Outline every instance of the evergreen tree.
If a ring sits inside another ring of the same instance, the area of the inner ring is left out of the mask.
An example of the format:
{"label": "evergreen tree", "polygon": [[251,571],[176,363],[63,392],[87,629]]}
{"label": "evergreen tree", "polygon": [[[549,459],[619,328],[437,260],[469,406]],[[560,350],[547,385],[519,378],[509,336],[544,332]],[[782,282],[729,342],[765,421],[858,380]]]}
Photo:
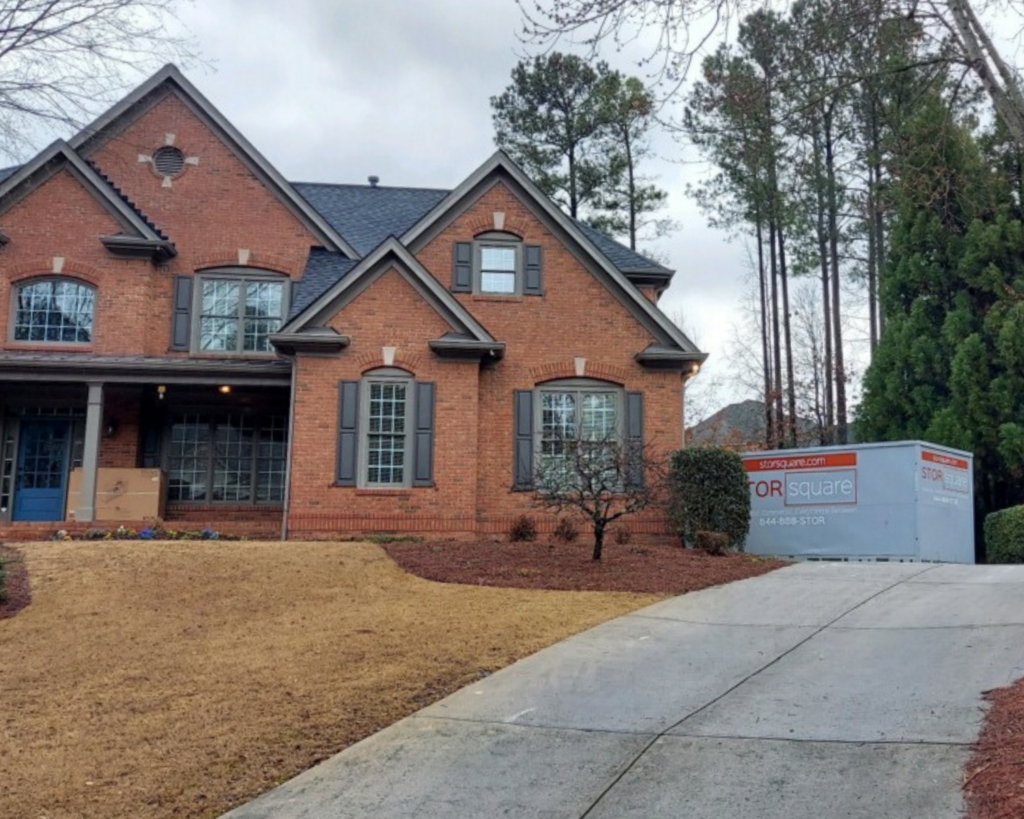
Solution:
{"label": "evergreen tree", "polygon": [[648,133],[654,124],[654,98],[639,80],[611,70],[604,61],[592,66],[577,56],[555,52],[518,63],[512,72],[512,83],[499,95],[491,98],[496,143],[531,176],[539,188],[575,219],[581,219],[606,232],[627,237],[634,250],[642,227],[653,225],[658,236],[671,225],[651,219],[651,214],[664,206],[668,194],[638,173],[639,162],[649,155]]}
{"label": "evergreen tree", "polygon": [[890,235],[891,250],[882,281],[882,302],[887,327],[865,380],[865,393],[858,424],[864,440],[924,439],[975,453],[976,525],[979,530],[987,513],[1024,501],[1024,428],[1019,407],[1024,406],[1024,225],[1011,177],[1002,172],[994,157],[984,155],[977,141],[936,98],[906,128],[898,150],[897,212]]}

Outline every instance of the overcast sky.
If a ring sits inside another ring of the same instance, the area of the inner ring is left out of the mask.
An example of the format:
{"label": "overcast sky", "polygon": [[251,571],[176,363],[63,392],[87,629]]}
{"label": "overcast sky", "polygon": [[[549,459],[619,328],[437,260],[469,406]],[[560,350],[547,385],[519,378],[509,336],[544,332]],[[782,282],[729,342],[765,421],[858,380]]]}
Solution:
{"label": "overcast sky", "polygon": [[[263,0],[205,0],[183,8],[181,18],[197,39],[201,53],[214,64],[212,70],[199,66],[189,69],[189,77],[286,177],[294,181],[363,182],[371,173],[381,177],[381,184],[450,188],[457,185],[495,150],[489,100],[508,85],[512,68],[526,50],[515,35],[521,24],[515,0]],[[678,272],[660,305],[671,317],[682,315],[699,344],[721,363],[743,286],[745,252],[705,226],[705,220],[684,194],[685,184],[701,171],[691,163],[698,158],[664,134],[655,145],[664,159],[651,159],[643,169],[669,192],[670,215],[682,225],[672,236],[647,245]],[[603,54],[614,67],[634,75],[638,71],[627,58]]]}

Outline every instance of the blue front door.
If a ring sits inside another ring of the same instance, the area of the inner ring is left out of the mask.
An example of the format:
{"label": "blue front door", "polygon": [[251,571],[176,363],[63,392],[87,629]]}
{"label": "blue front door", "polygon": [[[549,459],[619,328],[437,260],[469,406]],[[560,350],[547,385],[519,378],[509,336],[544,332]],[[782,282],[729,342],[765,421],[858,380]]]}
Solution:
{"label": "blue front door", "polygon": [[64,519],[64,509],[72,433],[71,421],[51,420],[22,420],[20,430],[13,516],[14,521],[59,521]]}

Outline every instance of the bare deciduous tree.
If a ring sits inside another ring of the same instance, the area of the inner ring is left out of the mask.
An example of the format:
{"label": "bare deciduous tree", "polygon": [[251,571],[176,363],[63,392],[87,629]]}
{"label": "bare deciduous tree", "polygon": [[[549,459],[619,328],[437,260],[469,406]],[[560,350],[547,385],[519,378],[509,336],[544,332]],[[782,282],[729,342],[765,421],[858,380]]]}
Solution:
{"label": "bare deciduous tree", "polygon": [[153,69],[158,63],[166,60],[187,61],[194,57],[191,38],[177,30],[175,11],[179,0],[0,0],[0,154],[15,159],[31,145],[33,128],[46,121],[78,127],[97,112],[97,108],[116,99],[130,82],[130,74]]}
{"label": "bare deciduous tree", "polygon": [[[692,64],[708,46],[730,31],[743,16],[767,5],[761,0],[516,0],[524,16],[523,37],[530,41],[547,44],[569,36],[596,51],[608,41],[618,49],[638,39],[641,34],[657,34],[644,62],[676,87],[684,80]],[[919,22],[922,36],[933,38],[939,48],[930,62],[941,60],[959,66],[976,77],[992,101],[993,107],[1018,145],[1024,147],[1024,97],[1017,76],[998,51],[980,13],[990,8],[1022,14],[1019,4],[982,0],[846,0],[834,4],[834,13],[850,17],[871,13],[877,20],[910,19]],[[831,78],[846,83],[857,82],[857,77]]]}
{"label": "bare deciduous tree", "polygon": [[588,520],[594,536],[593,560],[601,560],[607,527],[622,517],[638,513],[655,503],[660,496],[664,465],[643,442],[606,437],[598,440],[563,440],[549,443],[551,451],[541,455],[535,478],[534,505],[555,513],[576,512]]}

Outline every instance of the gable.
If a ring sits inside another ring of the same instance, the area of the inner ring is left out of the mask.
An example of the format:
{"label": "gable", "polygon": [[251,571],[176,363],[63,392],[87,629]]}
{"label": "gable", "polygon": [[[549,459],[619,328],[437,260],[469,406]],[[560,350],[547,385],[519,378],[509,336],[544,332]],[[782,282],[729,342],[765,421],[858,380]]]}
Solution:
{"label": "gable", "polygon": [[[358,254],[316,210],[312,208],[231,123],[172,65],[161,70],[70,140],[70,145],[101,168],[145,208],[151,207],[156,214],[169,215],[168,202],[176,201],[168,194],[180,185],[199,193],[202,180],[221,194],[210,198],[223,204],[225,196],[252,196],[247,204],[250,214],[272,218],[282,224],[281,213],[287,213],[293,223],[287,233],[302,233],[307,246],[322,246],[354,257]],[[187,163],[180,177],[169,178],[155,172],[153,158],[156,151],[165,146],[181,149]],[[219,223],[225,223],[224,214],[213,213],[211,207],[204,217],[220,216]],[[239,208],[227,212],[237,217]]]}
{"label": "gable", "polygon": [[404,272],[397,265],[387,264],[375,276],[331,317],[326,326],[352,339],[352,351],[356,353],[385,344],[407,349],[422,349],[428,340],[440,337],[452,330],[451,324],[430,305]]}
{"label": "gable", "polygon": [[[556,248],[569,254],[592,276],[647,333],[650,345],[666,351],[673,351],[680,361],[702,361],[706,356],[602,254],[573,221],[561,211],[502,153],[498,152],[441,203],[403,236],[403,241],[441,281],[450,283],[450,270],[445,260],[454,241],[470,241],[475,235],[497,226],[499,219],[515,234],[516,228],[509,225],[517,220],[540,226],[535,235],[524,240],[544,244],[546,253]],[[577,297],[576,314],[586,312],[586,305]],[[546,300],[551,298],[554,292],[547,280],[546,272]],[[495,190],[507,192],[495,198]],[[474,310],[487,310],[485,305]]]}
{"label": "gable", "polygon": [[[65,168],[61,168],[28,191],[8,208],[0,212],[0,223],[11,240],[8,251],[16,251],[22,247],[35,249],[44,248],[53,253],[71,255],[71,248],[79,251],[74,255],[89,255],[103,250],[97,237],[116,233],[126,226],[98,198],[95,190],[89,188],[81,179]],[[59,242],[52,241],[55,229],[59,230],[61,238]]]}
{"label": "gable", "polygon": [[291,319],[281,330],[286,333],[294,333],[310,327],[323,326],[341,309],[388,269],[394,268],[411,284],[425,301],[444,318],[454,332],[481,342],[495,342],[489,332],[395,239],[389,239],[342,277],[300,314]]}
{"label": "gable", "polygon": [[[0,218],[25,200],[32,200],[37,211],[35,219],[15,230],[24,243],[43,222],[50,228],[40,238],[53,239],[52,224],[59,213],[68,212],[68,204],[60,193],[53,193],[53,186],[47,184],[56,177],[68,178],[114,221],[110,226],[90,231],[73,219],[66,242],[78,237],[100,241],[112,254],[131,257],[149,257],[155,262],[166,261],[177,254],[173,243],[115,186],[91,164],[86,162],[65,142],[58,140],[39,153],[35,158],[0,181]],[[46,192],[37,198],[39,188],[45,188]]]}

